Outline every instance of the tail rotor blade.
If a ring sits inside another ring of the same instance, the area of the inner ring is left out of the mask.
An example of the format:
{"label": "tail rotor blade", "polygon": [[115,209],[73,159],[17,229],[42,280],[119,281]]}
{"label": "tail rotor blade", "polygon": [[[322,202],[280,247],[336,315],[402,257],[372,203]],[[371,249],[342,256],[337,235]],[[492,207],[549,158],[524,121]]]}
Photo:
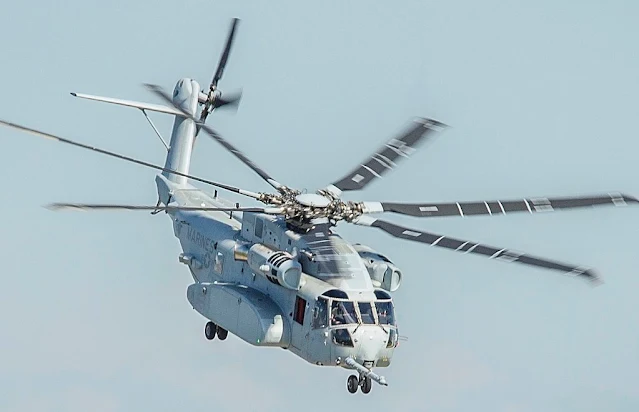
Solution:
{"label": "tail rotor blade", "polygon": [[225,46],[221,54],[219,62],[211,83],[210,89],[212,90],[215,89],[224,72],[233,43],[237,26],[239,22],[239,18],[234,18],[231,23],[228,34]]}
{"label": "tail rotor blade", "polygon": [[160,87],[161,86],[150,84],[143,85],[151,92],[181,112],[186,117],[194,121],[200,129],[204,131],[212,138],[222,145],[226,149],[259,175],[260,177],[277,190],[281,191],[284,186],[271,177],[268,173],[258,166],[219,134],[213,129],[199,121],[180,107],[175,105],[169,94]]}
{"label": "tail rotor blade", "polygon": [[242,96],[242,92],[238,92],[227,97],[219,97],[214,100],[213,107],[215,109],[222,107],[235,110],[236,111]]}

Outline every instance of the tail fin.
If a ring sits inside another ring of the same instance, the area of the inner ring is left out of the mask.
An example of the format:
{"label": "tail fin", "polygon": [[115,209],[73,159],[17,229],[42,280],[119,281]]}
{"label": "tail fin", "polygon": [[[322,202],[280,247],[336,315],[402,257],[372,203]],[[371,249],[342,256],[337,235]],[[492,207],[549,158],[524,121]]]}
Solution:
{"label": "tail fin", "polygon": [[[185,174],[189,173],[191,157],[192,152],[195,141],[197,130],[195,122],[191,119],[179,115],[175,117],[168,154],[166,160],[165,167]],[[195,117],[198,108],[199,100],[199,85],[197,81],[185,78],[178,81],[175,87],[173,95],[173,102],[187,113]],[[174,175],[167,172],[163,172],[164,176],[169,180],[179,184],[184,184],[188,181],[186,177]]]}

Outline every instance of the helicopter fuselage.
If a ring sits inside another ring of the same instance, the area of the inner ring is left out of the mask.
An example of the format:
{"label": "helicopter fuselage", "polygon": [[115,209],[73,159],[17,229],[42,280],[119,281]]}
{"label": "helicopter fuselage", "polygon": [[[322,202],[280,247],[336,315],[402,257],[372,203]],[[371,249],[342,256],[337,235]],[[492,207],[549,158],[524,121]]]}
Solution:
{"label": "helicopter fuselage", "polygon": [[[343,362],[350,357],[369,368],[389,366],[398,337],[390,295],[374,286],[362,259],[353,247],[336,234],[322,232],[298,233],[288,228],[284,220],[275,216],[257,213],[190,211],[170,211],[175,236],[179,239],[183,251],[179,260],[188,266],[194,281],[187,291],[188,300],[196,311],[220,327],[252,345],[282,347],[315,365],[348,366]],[[176,183],[159,174],[156,179],[160,200],[184,207],[232,207],[233,203],[206,193],[188,184]],[[322,250],[307,239],[327,234],[333,245],[333,257],[349,268],[347,274],[321,271],[332,266],[321,263]],[[289,262],[293,270],[297,261],[297,270],[278,277],[276,263]]]}

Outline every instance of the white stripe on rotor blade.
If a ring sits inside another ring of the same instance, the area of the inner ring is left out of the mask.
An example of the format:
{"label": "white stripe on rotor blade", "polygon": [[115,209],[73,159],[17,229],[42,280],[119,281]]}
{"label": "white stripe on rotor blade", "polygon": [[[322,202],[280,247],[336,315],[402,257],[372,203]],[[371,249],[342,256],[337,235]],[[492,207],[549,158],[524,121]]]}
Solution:
{"label": "white stripe on rotor blade", "polygon": [[417,232],[409,230],[405,230],[402,234],[414,237],[418,237],[423,234],[421,232]]}
{"label": "white stripe on rotor blade", "polygon": [[384,157],[378,154],[374,154],[376,155],[373,155],[372,159],[376,161],[381,165],[387,169],[393,170],[393,166],[389,163],[381,158]]}
{"label": "white stripe on rotor blade", "polygon": [[484,202],[485,205],[490,216],[491,214],[492,216],[492,212],[487,202]]}
{"label": "white stripe on rotor blade", "polygon": [[464,214],[461,207],[460,203],[456,203],[458,209],[461,216],[464,217]]}
{"label": "white stripe on rotor blade", "polygon": [[523,199],[527,208],[529,212],[529,213],[533,213],[529,204],[528,202],[525,198]]}
{"label": "white stripe on rotor blade", "polygon": [[353,220],[353,223],[364,226],[372,226],[375,222],[378,219],[373,218],[369,216],[359,216]]}
{"label": "white stripe on rotor blade", "polygon": [[376,153],[376,156],[388,163],[391,167],[395,167],[398,165],[395,163],[390,159],[383,155],[379,153]]}
{"label": "white stripe on rotor blade", "polygon": [[501,260],[508,262],[512,262],[516,261],[520,258],[519,257],[523,255],[523,253],[515,252],[511,250],[505,250],[506,253],[496,257],[496,259]]}
{"label": "white stripe on rotor blade", "polygon": [[361,166],[370,172],[375,176],[379,178],[383,177],[380,175],[372,169],[367,166],[362,164]]}
{"label": "white stripe on rotor blade", "polygon": [[497,256],[501,253],[505,251],[507,249],[501,249],[491,256],[490,257],[491,259],[496,257]]}
{"label": "white stripe on rotor blade", "polygon": [[459,246],[456,250],[456,251],[460,251],[459,250],[464,248],[469,242],[467,242],[469,241],[465,242]]}
{"label": "white stripe on rotor blade", "polygon": [[431,246],[434,246],[438,244],[445,236],[441,236],[432,243]]}
{"label": "white stripe on rotor blade", "polygon": [[478,246],[479,246],[479,244],[475,244],[472,246],[466,251],[463,253],[469,253],[473,250]]}
{"label": "white stripe on rotor blade", "polygon": [[507,214],[506,213],[502,204],[501,201],[498,201],[498,203],[503,214]]}

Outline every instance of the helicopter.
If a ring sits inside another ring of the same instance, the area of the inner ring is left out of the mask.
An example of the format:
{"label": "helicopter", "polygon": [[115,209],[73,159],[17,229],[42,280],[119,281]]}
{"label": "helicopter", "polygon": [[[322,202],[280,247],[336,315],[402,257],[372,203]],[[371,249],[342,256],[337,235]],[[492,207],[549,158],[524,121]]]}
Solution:
{"label": "helicopter", "polygon": [[[207,117],[217,109],[238,107],[241,92],[224,98],[218,86],[228,61],[239,19],[233,19],[214,76],[207,90],[202,90],[198,81],[188,78],[178,79],[171,96],[160,86],[145,83],[147,90],[162,100],[162,105],[71,92],[74,97],[140,109],[168,151],[164,166],[159,165],[2,120],[0,124],[19,130],[158,170],[155,180],[158,196],[157,205],[54,203],[47,206],[53,210],[125,210],[163,212],[170,217],[175,237],[179,240],[182,250],[178,258],[188,269],[194,282],[186,290],[187,299],[193,308],[207,320],[204,329],[205,339],[226,341],[229,333],[254,346],[283,348],[313,365],[339,367],[348,370],[347,391],[369,393],[374,382],[386,387],[389,383],[375,369],[389,367],[400,338],[398,323],[392,296],[401,286],[403,271],[385,255],[366,245],[346,241],[333,229],[341,222],[379,229],[392,237],[491,259],[537,267],[585,279],[595,284],[602,282],[599,275],[591,268],[554,261],[511,250],[401,226],[372,216],[387,213],[426,218],[524,213],[531,214],[597,206],[623,206],[639,203],[636,198],[620,193],[551,198],[543,197],[502,200],[409,203],[341,200],[342,193],[362,190],[412,156],[421,145],[446,129],[447,125],[431,118],[415,118],[407,128],[385,143],[349,173],[313,193],[306,193],[280,183],[206,123]],[[189,174],[192,150],[200,133],[215,140],[263,179],[273,190],[269,192],[255,192]],[[147,111],[175,116],[170,141],[166,142],[149,117]],[[264,207],[243,207],[218,195],[218,188],[261,202]],[[190,183],[197,182],[217,188],[212,194]]]}

